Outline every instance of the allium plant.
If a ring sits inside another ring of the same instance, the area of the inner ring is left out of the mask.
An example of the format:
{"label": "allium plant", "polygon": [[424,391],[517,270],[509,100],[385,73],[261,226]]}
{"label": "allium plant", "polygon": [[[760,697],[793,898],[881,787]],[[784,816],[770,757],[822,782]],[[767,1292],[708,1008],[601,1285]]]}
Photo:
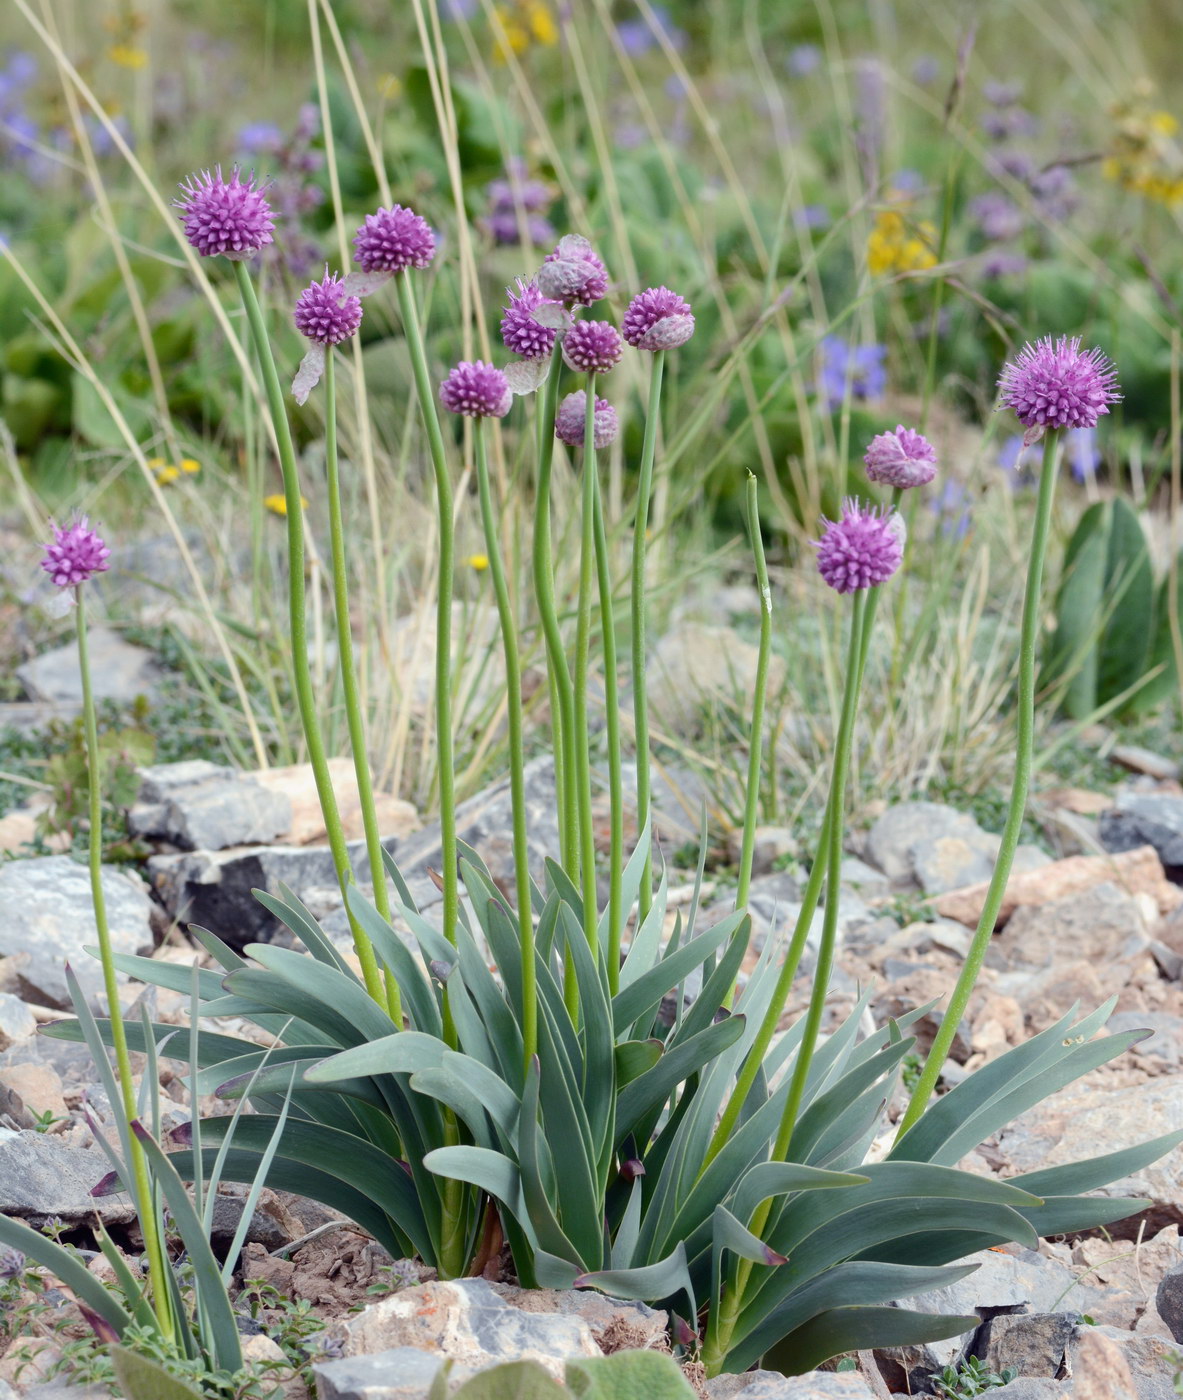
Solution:
{"label": "allium plant", "polygon": [[[1038,593],[1052,498],[1056,434],[1049,432],[1021,637],[1015,793],[983,924],[889,1158],[867,1163],[923,1008],[864,1035],[868,994],[824,1041],[819,1038],[837,935],[846,781],[878,597],[902,565],[900,493],[935,465],[922,437],[902,427],[868,447],[868,474],[894,488],[890,507],[848,502],[818,543],[818,568],[850,613],[842,705],[820,838],[787,950],[768,942],[742,988],[736,980],[748,950],[747,894],[762,727],[763,680],[753,715],[740,899],[734,912],[703,930],[695,912],[667,938],[668,884],[652,879],[644,673],[644,538],[658,442],[663,358],[693,329],[693,313],[676,293],[652,287],[629,305],[623,339],[653,359],[633,531],[632,592],[639,843],[625,859],[613,587],[597,459],[609,422],[595,383],[624,353],[614,326],[573,315],[606,294],[608,272],[587,240],[568,234],[507,308],[518,366],[460,363],[439,386],[430,377],[412,277],[433,259],[435,238],[419,215],[398,206],[370,215],[355,239],[359,267],[304,324],[328,336],[349,303],[393,277],[435,481],[440,533],[436,695],[443,922],[422,915],[394,862],[382,855],[372,902],[341,875],[362,969],[359,976],[294,897],[259,896],[312,955],[264,944],[237,955],[212,934],[200,938],[222,971],[193,973],[153,959],[116,958],[118,968],[156,984],[194,990],[193,1031],[144,1026],[142,1045],[171,1034],[170,1053],[194,1058],[193,1091],[249,1101],[255,1113],[193,1121],[172,1162],[198,1179],[218,1162],[229,1178],[256,1179],[265,1162],[271,1184],[313,1196],[361,1225],[395,1254],[417,1253],[445,1277],[481,1271],[506,1241],[526,1285],[592,1286],[672,1308],[710,1373],[744,1370],[772,1349],[783,1369],[805,1371],[839,1351],[936,1339],[965,1330],[977,1319],[911,1313],[895,1303],[965,1276],[948,1262],[990,1245],[1109,1223],[1144,1204],[1076,1194],[1132,1173],[1181,1140],[1180,1133],[1108,1157],[998,1182],[957,1171],[954,1165],[1022,1108],[1127,1048],[1139,1032],[1094,1039],[1113,1003],[1078,1021],[1075,1012],[926,1106],[985,948],[1013,854],[1029,774]],[[449,456],[461,440],[472,442],[488,564],[497,599],[508,682],[515,876],[511,895],[457,839],[450,699],[454,503]],[[537,464],[532,565],[550,689],[561,847],[539,886],[527,868],[518,620],[504,574],[486,443],[519,403],[533,407]],[[1085,426],[1117,396],[1107,363],[1075,342],[1047,343],[1004,374],[1004,391],[1028,426]],[[579,451],[579,595],[559,608],[549,528],[555,432]],[[272,352],[244,262],[234,261],[281,446],[293,580],[303,576],[298,477]],[[599,910],[589,711],[592,638],[601,637],[611,820],[607,909]],[[838,341],[822,354],[822,393],[877,395],[886,384],[878,346],[854,356]],[[807,1012],[783,1031],[785,1009],[825,887],[827,896]],[[773,606],[752,479],[748,485],[749,525],[761,598],[761,675],[766,676]],[[302,675],[303,593],[290,589],[294,669],[310,753],[320,731]],[[197,1035],[199,1015],[244,1017],[267,1033],[267,1050],[250,1037]],[[445,442],[439,406],[476,421]],[[559,408],[566,360],[583,378]],[[115,1035],[112,1025],[58,1030],[58,1035]],[[331,426],[332,345],[323,347]],[[416,957],[391,919],[417,940]],[[399,990],[384,996],[379,972]]]}

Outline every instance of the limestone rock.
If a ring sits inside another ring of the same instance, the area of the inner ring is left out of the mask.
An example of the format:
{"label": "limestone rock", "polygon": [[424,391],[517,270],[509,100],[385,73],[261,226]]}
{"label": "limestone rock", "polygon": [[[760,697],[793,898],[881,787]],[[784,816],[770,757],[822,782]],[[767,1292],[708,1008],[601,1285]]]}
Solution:
{"label": "limestone rock", "polygon": [[1115,807],[1100,817],[1100,838],[1107,850],[1121,853],[1148,844],[1155,848],[1165,869],[1177,879],[1183,879],[1183,797],[1165,793],[1132,791],[1119,792]]}
{"label": "limestone rock", "polygon": [[[0,924],[0,956],[27,952],[28,958],[18,975],[34,1001],[66,1009],[70,1006],[64,970],[68,962],[88,999],[94,999],[102,990],[102,972],[99,962],[83,950],[98,943],[88,870],[63,855],[15,861],[0,865],[0,908],[5,912]],[[117,953],[130,954],[152,946],[152,903],[141,879],[114,867],[103,867],[102,880],[112,945]]]}
{"label": "limestone rock", "polygon": [[840,1373],[816,1371],[793,1377],[766,1370],[748,1371],[738,1376],[725,1375],[706,1382],[708,1400],[873,1400],[873,1393],[861,1375],[853,1372]]}
{"label": "limestone rock", "polygon": [[[719,705],[736,710],[743,715],[750,715],[758,660],[758,649],[740,638],[732,628],[683,621],[657,641],[646,667],[649,702],[655,724],[683,737],[694,737],[702,732],[704,716]],[[770,658],[768,672],[768,693],[773,696],[783,686],[786,674],[786,661],[774,653]]]}
{"label": "limestone rock", "polygon": [[145,769],[140,799],[127,816],[133,834],[165,840],[184,850],[221,850],[232,846],[271,842],[291,825],[291,806],[285,796],[217,765],[196,761]]}
{"label": "limestone rock", "polygon": [[986,835],[972,817],[944,804],[923,801],[901,803],[887,809],[873,824],[867,838],[867,857],[893,881],[909,879],[915,875],[913,848],[919,844],[944,838],[959,838],[973,845]]}
{"label": "limestone rock", "polygon": [[4,1051],[35,1034],[37,1023],[32,1011],[21,999],[10,993],[0,992],[0,1051]]}
{"label": "limestone rock", "polygon": [[[263,787],[287,800],[291,814],[289,823],[279,837],[283,844],[301,846],[326,842],[327,836],[311,764],[302,764],[254,771],[248,776]],[[347,840],[360,840],[365,836],[354,763],[347,756],[328,759],[329,775]],[[419,815],[413,805],[389,793],[377,792],[374,798],[380,832],[383,838],[405,838],[420,827]]]}
{"label": "limestone rock", "polygon": [[1017,1375],[1053,1379],[1062,1374],[1065,1354],[1073,1337],[1078,1322],[1075,1313],[1045,1313],[1002,1314],[987,1320],[974,1339],[973,1353],[997,1373],[1011,1368]]}
{"label": "limestone rock", "polygon": [[1085,892],[1019,908],[991,944],[992,958],[1009,967],[1055,968],[1070,958],[1090,959],[1102,967],[1114,960],[1131,957],[1147,947],[1149,940],[1137,901],[1115,884],[1103,881]]}
{"label": "limestone rock", "polygon": [[98,1150],[65,1147],[49,1135],[31,1131],[15,1132],[0,1127],[0,1212],[26,1221],[38,1228],[55,1215],[70,1227],[92,1220],[96,1214],[108,1225],[129,1223],[135,1216],[129,1198],[123,1194],[94,1198],[89,1192],[108,1172],[107,1160]]}
{"label": "limestone rock", "polygon": [[[88,638],[89,658],[93,690],[96,700],[107,699],[126,704],[133,702],[139,695],[153,696],[158,669],[153,654],[145,648],[128,643],[117,633],[105,627],[91,627]],[[72,641],[39,656],[17,668],[16,674],[32,701],[80,704],[82,697],[77,645]]]}

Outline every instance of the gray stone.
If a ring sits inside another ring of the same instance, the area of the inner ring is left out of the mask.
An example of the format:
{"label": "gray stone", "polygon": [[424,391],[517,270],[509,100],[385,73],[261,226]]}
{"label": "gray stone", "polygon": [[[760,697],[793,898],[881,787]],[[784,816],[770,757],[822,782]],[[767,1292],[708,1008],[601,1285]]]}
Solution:
{"label": "gray stone", "polygon": [[915,876],[913,848],[921,843],[947,837],[959,837],[973,843],[986,835],[973,818],[944,804],[922,801],[900,803],[886,810],[873,824],[867,838],[867,858],[894,882],[906,880]]}
{"label": "gray stone", "polygon": [[96,1213],[106,1225],[125,1224],[135,1218],[129,1198],[123,1194],[92,1198],[91,1189],[109,1172],[107,1160],[98,1150],[65,1147],[51,1136],[33,1131],[15,1132],[0,1127],[0,1212],[26,1221],[38,1229],[49,1219],[59,1217],[68,1227],[94,1220]]}
{"label": "gray stone", "polygon": [[137,803],[128,814],[129,827],[134,834],[168,841],[184,850],[220,850],[235,846],[268,843],[287,831],[291,822],[291,804],[285,796],[253,781],[232,774],[178,785],[162,799]]}
{"label": "gray stone", "polygon": [[[553,1290],[525,1289],[507,1285],[492,1285],[494,1291],[512,1306],[539,1313],[553,1312],[577,1317],[587,1324],[597,1342],[602,1344],[607,1335],[610,1345],[604,1350],[664,1346],[667,1337],[668,1317],[666,1312],[654,1309],[639,1301],[617,1299],[590,1289]],[[626,1340],[628,1348],[622,1348],[620,1343]]]}
{"label": "gray stone", "polygon": [[30,1008],[18,997],[10,993],[0,993],[0,1051],[4,1051],[19,1042],[27,1039],[35,1034],[37,1022]]}
{"label": "gray stone", "polygon": [[1027,1314],[1003,1314],[987,1320],[975,1337],[972,1350],[992,1370],[999,1373],[1011,1368],[1017,1375],[1054,1379],[1063,1373],[1065,1355],[1077,1326],[1077,1313],[1031,1313]]}
{"label": "gray stone", "polygon": [[22,732],[31,732],[44,729],[54,720],[71,720],[81,712],[81,701],[17,701],[0,703],[0,731],[9,728]]}
{"label": "gray stone", "polygon": [[886,875],[855,856],[845,855],[842,864],[842,883],[857,891],[862,897],[870,899],[888,895],[890,891],[890,881]]}
{"label": "gray stone", "polygon": [[1180,767],[1178,763],[1146,748],[1134,745],[1115,745],[1109,752],[1108,756],[1110,761],[1134,772],[1145,774],[1159,781],[1168,781],[1180,777]]}
{"label": "gray stone", "polygon": [[[444,1355],[406,1346],[366,1355],[317,1362],[312,1366],[318,1400],[425,1400],[434,1379],[445,1359]],[[470,1368],[453,1366],[450,1380],[461,1381],[472,1375]]]}
{"label": "gray stone", "polygon": [[1070,1393],[1064,1385],[1059,1382],[1045,1378],[1027,1377],[1019,1377],[1004,1386],[993,1388],[988,1393],[990,1400],[1069,1400]]}
{"label": "gray stone", "polygon": [[[1072,1359],[1073,1374],[1080,1377],[1084,1369],[1079,1364],[1081,1342],[1103,1339],[1116,1349],[1117,1354],[1128,1369],[1133,1381],[1137,1400],[1179,1400],[1173,1381],[1176,1365],[1176,1349],[1172,1339],[1132,1333],[1118,1328],[1103,1326],[1094,1328],[1084,1327],[1078,1330],[1076,1342],[1076,1351]],[[1096,1394],[1096,1400],[1101,1400],[1101,1394]],[[1089,1400],[1095,1392],[1089,1391]]]}
{"label": "gray stone", "polygon": [[1089,960],[1101,966],[1136,955],[1148,946],[1149,938],[1137,900],[1113,883],[1107,882],[1045,903],[1020,906],[1008,921],[1004,930],[992,939],[989,961],[995,967],[1053,969],[1068,960]]}
{"label": "gray stone", "polygon": [[759,1370],[746,1372],[737,1376],[721,1376],[705,1383],[708,1400],[873,1400],[873,1393],[862,1376],[854,1372],[831,1372],[815,1371],[791,1378],[773,1371]]}
{"label": "gray stone", "polygon": [[[646,665],[649,704],[656,723],[683,737],[692,738],[703,732],[705,715],[721,707],[748,717],[755,688],[758,649],[740,638],[733,629],[692,622],[679,623],[658,641]],[[768,694],[774,695],[784,686],[786,662],[774,653],[770,658],[768,673]]]}
{"label": "gray stone", "polygon": [[1172,1336],[1177,1342],[1183,1342],[1183,1264],[1166,1274],[1159,1283],[1156,1294],[1155,1305],[1160,1316],[1169,1329]]}
{"label": "gray stone", "polygon": [[527,1312],[511,1305],[484,1280],[466,1279],[449,1282],[434,1282],[404,1289],[365,1308],[359,1315],[337,1322],[331,1333],[340,1339],[345,1356],[355,1356],[409,1346],[440,1352],[475,1370],[507,1360],[536,1360],[553,1375],[561,1378],[565,1360],[602,1355],[587,1322],[573,1314]]}
{"label": "gray stone", "polygon": [[[458,840],[472,847],[485,862],[494,880],[511,887],[514,877],[510,791],[508,776],[458,806],[456,814]],[[529,864],[533,877],[541,883],[545,876],[545,858],[557,856],[559,848],[553,758],[543,754],[526,764],[525,785]],[[438,871],[443,863],[439,823],[433,823],[399,843],[396,854],[399,869],[405,879],[424,876],[430,868]]]}
{"label": "gray stone", "polygon": [[1102,814],[1100,820],[1100,838],[1107,851],[1114,852],[1127,851],[1149,843],[1156,849],[1169,876],[1173,878],[1183,877],[1183,798],[1165,793],[1124,790],[1118,794],[1115,807]]}
{"label": "gray stone", "polygon": [[959,835],[943,835],[916,841],[910,849],[914,875],[926,894],[938,894],[989,880],[993,872],[999,839],[995,836],[989,843]]}
{"label": "gray stone", "polygon": [[[84,1386],[72,1385],[66,1380],[56,1379],[41,1385],[36,1385],[24,1392],[24,1400],[120,1400],[115,1394],[102,1384],[96,1383]],[[5,1391],[0,1388],[0,1400],[5,1400]],[[16,1392],[8,1391],[9,1395],[15,1396]]]}
{"label": "gray stone", "polygon": [[[83,950],[98,943],[88,870],[66,856],[48,856],[0,864],[0,908],[5,912],[0,924],[0,957],[26,951],[28,958],[18,976],[33,1000],[65,1009],[70,1005],[64,970],[69,963],[87,999],[94,999],[101,991],[103,982],[101,964]],[[152,902],[141,880],[116,867],[103,867],[102,882],[112,946],[116,953],[131,954],[152,945]]]}
{"label": "gray stone", "polygon": [[[95,699],[129,704],[141,695],[152,697],[158,670],[153,654],[146,649],[127,642],[117,633],[102,627],[92,627],[88,635],[89,659]],[[23,685],[30,699],[37,701],[80,703],[82,698],[81,681],[76,643],[72,642],[42,654],[16,669],[16,675]]]}

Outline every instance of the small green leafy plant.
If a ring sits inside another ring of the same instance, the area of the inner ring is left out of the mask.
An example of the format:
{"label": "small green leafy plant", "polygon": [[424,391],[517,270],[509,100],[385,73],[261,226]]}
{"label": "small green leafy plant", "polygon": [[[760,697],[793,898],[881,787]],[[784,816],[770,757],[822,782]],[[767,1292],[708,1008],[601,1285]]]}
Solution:
{"label": "small green leafy plant", "polygon": [[1014,1368],[1006,1367],[1000,1372],[992,1371],[981,1358],[969,1357],[958,1366],[948,1365],[933,1382],[936,1393],[951,1400],[972,1400],[990,1390],[1004,1387],[1019,1374]]}

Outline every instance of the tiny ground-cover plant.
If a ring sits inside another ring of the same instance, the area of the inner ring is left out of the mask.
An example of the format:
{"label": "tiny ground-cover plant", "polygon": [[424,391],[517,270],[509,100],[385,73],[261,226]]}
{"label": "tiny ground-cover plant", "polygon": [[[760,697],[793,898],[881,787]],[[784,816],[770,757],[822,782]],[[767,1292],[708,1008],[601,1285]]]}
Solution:
{"label": "tiny ground-cover plant", "polygon": [[1015,1368],[1007,1367],[998,1372],[989,1367],[981,1358],[970,1356],[958,1365],[947,1366],[933,1382],[937,1393],[949,1400],[968,1400],[1009,1384],[1019,1374]]}

